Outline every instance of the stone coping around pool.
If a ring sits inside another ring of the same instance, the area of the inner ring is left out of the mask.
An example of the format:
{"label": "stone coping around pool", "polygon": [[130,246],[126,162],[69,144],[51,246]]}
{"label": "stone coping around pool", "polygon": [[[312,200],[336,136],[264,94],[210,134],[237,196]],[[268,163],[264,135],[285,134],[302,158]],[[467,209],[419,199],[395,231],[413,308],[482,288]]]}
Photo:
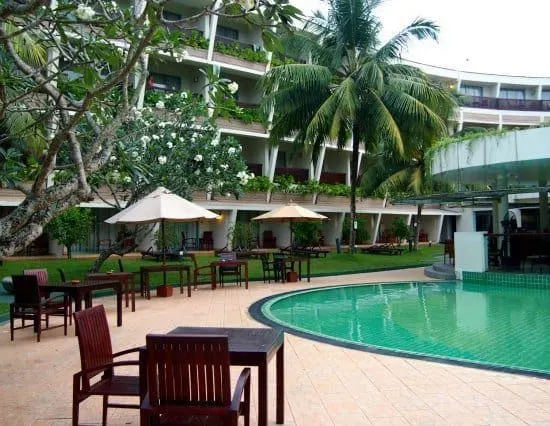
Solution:
{"label": "stone coping around pool", "polygon": [[463,271],[463,281],[481,282],[493,284],[500,284],[504,286],[522,287],[535,288],[550,289],[550,274],[537,274],[501,272],[469,272]]}
{"label": "stone coping around pool", "polygon": [[[353,284],[317,287],[310,290],[295,290],[274,295],[263,298],[252,304],[249,308],[249,313],[253,319],[269,327],[281,329],[286,332],[299,337],[323,343],[366,352],[385,355],[415,359],[445,364],[462,366],[485,370],[501,372],[550,379],[550,372],[536,371],[498,365],[483,364],[471,361],[439,357],[414,352],[397,350],[369,345],[362,345],[338,340],[305,332],[289,327],[280,324],[266,317],[262,311],[262,306],[266,303],[274,299],[278,299],[293,294],[338,287],[352,286],[371,285],[396,284],[395,282],[371,282],[373,283]],[[434,283],[434,281],[424,281],[427,283]],[[445,281],[435,281],[436,284]]]}

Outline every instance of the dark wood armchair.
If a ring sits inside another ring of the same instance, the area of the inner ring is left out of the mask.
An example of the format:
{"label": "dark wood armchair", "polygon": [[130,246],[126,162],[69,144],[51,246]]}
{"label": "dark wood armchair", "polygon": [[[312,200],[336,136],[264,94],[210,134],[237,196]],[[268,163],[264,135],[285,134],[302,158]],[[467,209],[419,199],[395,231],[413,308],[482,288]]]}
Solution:
{"label": "dark wood armchair", "polygon": [[192,263],[193,271],[193,278],[194,288],[197,289],[198,285],[205,284],[212,284],[212,277],[213,271],[210,265],[201,266],[199,267],[194,253],[183,253],[183,260],[188,260]]}
{"label": "dark wood armchair", "polygon": [[454,245],[454,241],[452,240],[446,240],[444,243],[444,263],[446,263],[446,258],[448,255],[449,259],[449,263],[453,265],[454,265],[455,256]]}
{"label": "dark wood armchair", "polygon": [[275,248],[277,247],[276,242],[276,238],[277,237],[273,236],[273,232],[269,230],[267,230],[263,232],[263,248]]}
{"label": "dark wood armchair", "polygon": [[[38,279],[36,275],[12,275],[14,294],[14,300],[10,305],[10,337],[13,342],[14,338],[14,331],[32,326],[37,336],[37,342],[40,342],[42,327],[42,321],[45,321],[45,329],[51,329],[63,326],[65,335],[67,335],[67,320],[69,308],[69,301],[67,295],[63,295],[62,299],[56,298],[48,299],[43,299],[40,290]],[[49,327],[49,316],[63,316],[63,325]],[[20,327],[15,327],[15,320],[20,318],[22,323]],[[25,325],[25,320],[31,320],[32,324]]]}
{"label": "dark wood armchair", "polygon": [[213,232],[211,231],[203,231],[203,236],[200,241],[201,249],[204,250],[213,250],[214,244],[213,236]]}
{"label": "dark wood armchair", "polygon": [[150,335],[146,335],[147,356],[147,392],[142,404],[140,413],[141,425],[158,424],[209,424],[238,425],[238,416],[244,416],[244,426],[250,425],[250,368],[244,368],[237,381],[233,395],[231,395],[230,362],[227,336],[175,335]]}
{"label": "dark wood armchair", "polygon": [[[234,265],[222,266],[219,267],[220,285],[222,288],[224,285],[226,275],[227,276],[234,276],[237,282],[237,285],[241,285],[241,269],[240,265]],[[228,262],[237,262],[237,252],[220,252],[220,260]]]}
{"label": "dark wood armchair", "polygon": [[262,253],[261,257],[262,265],[263,278],[264,284],[267,280],[269,284],[272,278],[276,282],[278,281],[280,276],[282,273],[282,269],[280,263],[277,264],[273,261],[269,261],[269,253]]}
{"label": "dark wood armchair", "polygon": [[[114,371],[115,367],[130,366],[137,366],[141,364],[138,360],[122,361],[114,362],[115,358],[128,354],[139,351],[139,348],[128,349],[117,353],[113,353],[106,315],[103,305],[98,305],[74,314],[80,352],[82,370],[73,376],[73,397],[72,420],[73,426],[78,425],[79,413],[79,403],[93,395],[103,396],[103,404],[102,425],[106,424],[108,407],[127,408],[140,408],[139,403],[133,404],[109,403],[109,396],[130,396],[141,397],[139,375],[133,376],[115,375]],[[98,379],[92,382],[99,375]]]}

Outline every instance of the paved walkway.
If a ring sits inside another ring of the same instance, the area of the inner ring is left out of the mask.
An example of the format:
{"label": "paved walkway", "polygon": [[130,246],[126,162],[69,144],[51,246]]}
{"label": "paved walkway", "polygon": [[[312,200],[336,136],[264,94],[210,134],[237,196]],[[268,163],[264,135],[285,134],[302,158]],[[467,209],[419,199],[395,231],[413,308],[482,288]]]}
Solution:
{"label": "paved walkway", "polygon": [[[550,380],[374,354],[319,343],[287,334],[285,350],[286,372],[286,425],[376,425],[439,424],[443,425],[526,424],[550,425]],[[60,328],[44,332],[41,343],[36,343],[31,329],[16,331],[15,342],[10,342],[8,325],[0,326],[0,425],[70,425],[72,376],[80,367],[77,341],[71,328],[66,338]],[[138,298],[136,313],[124,308],[123,327],[115,327],[116,308],[113,297],[96,300],[107,307],[114,349],[119,350],[144,344],[145,333],[166,332],[179,325],[249,327],[261,326],[248,315],[248,306],[262,297],[294,289],[334,284],[410,280],[424,280],[421,268],[408,270],[316,278],[309,284],[275,284],[253,283],[248,291],[231,285],[214,291],[204,288],[193,293],[191,300],[177,293],[171,298],[153,298],[149,301]],[[101,397],[92,397],[81,404],[81,423],[98,424],[101,420]],[[109,425],[138,425],[139,417],[137,410],[110,409]],[[274,368],[270,368],[269,423],[275,425]],[[256,424],[256,372],[252,371],[252,424]],[[235,380],[241,368],[234,367],[231,372]]]}

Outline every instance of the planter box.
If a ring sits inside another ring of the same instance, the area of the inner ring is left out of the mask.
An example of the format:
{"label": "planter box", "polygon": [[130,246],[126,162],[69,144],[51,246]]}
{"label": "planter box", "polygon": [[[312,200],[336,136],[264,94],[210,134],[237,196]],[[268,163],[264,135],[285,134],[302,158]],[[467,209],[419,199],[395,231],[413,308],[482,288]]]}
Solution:
{"label": "planter box", "polygon": [[169,285],[162,285],[158,287],[157,288],[157,296],[160,297],[171,297],[173,294],[173,287]]}
{"label": "planter box", "polygon": [[348,206],[349,204],[349,199],[348,197],[340,196],[331,196],[323,194],[319,194],[317,198],[317,202],[316,204],[320,205],[343,206]]}
{"label": "planter box", "polygon": [[273,192],[271,198],[270,202],[273,203],[285,204],[291,202],[303,205],[304,204],[312,204],[313,194],[293,194],[278,192]]}
{"label": "planter box", "polygon": [[286,281],[289,282],[297,282],[298,280],[298,276],[297,272],[293,271],[288,271],[286,275]]}

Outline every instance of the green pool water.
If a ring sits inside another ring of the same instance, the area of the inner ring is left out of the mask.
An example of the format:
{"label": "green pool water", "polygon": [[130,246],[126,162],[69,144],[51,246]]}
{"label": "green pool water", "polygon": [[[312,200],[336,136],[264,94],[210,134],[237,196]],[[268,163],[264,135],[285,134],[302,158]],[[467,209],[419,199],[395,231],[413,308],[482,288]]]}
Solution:
{"label": "green pool water", "polygon": [[487,366],[511,368],[535,372],[550,373],[550,290],[452,281],[448,282],[413,282],[373,285],[352,285],[295,292],[271,299],[262,305],[262,314],[270,320],[286,327],[334,341],[384,349],[404,353],[471,362]]}

